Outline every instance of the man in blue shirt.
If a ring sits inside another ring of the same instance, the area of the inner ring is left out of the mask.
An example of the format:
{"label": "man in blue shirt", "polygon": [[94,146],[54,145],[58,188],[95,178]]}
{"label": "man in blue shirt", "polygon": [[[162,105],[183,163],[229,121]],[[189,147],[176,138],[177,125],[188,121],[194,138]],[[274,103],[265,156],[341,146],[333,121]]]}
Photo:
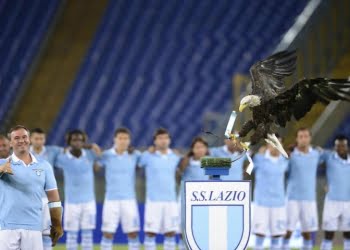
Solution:
{"label": "man in blue shirt", "polygon": [[287,206],[287,232],[283,244],[283,249],[289,249],[289,240],[293,232],[296,228],[297,223],[300,222],[303,239],[303,245],[302,249],[307,250],[312,248],[312,244],[311,233],[318,230],[318,220],[316,198],[316,178],[317,170],[320,160],[321,152],[311,147],[311,132],[306,128],[301,128],[297,130],[296,141],[296,146],[290,155],[287,186],[287,197],[288,201]]}
{"label": "man in blue shirt", "polygon": [[9,157],[11,153],[10,144],[9,140],[6,136],[2,135],[0,135],[0,159],[4,159]]}
{"label": "man in blue shirt", "polygon": [[253,157],[254,165],[253,172],[255,176],[254,201],[254,213],[252,227],[252,231],[256,236],[255,250],[260,250],[264,249],[263,245],[265,237],[268,235],[272,237],[271,242],[271,250],[280,249],[280,238],[286,234],[286,218],[285,195],[285,177],[288,167],[288,160],[282,156],[277,149],[268,144],[267,149],[265,153],[258,153]]}
{"label": "man in blue shirt", "polygon": [[326,195],[323,213],[323,220],[322,227],[325,232],[324,239],[321,246],[321,250],[332,250],[332,242],[336,231],[340,231],[343,232],[344,240],[343,250],[350,250],[350,157],[348,149],[348,139],[344,136],[337,136],[334,142],[335,152],[328,152],[325,156],[325,162],[328,191]]}
{"label": "man in blue shirt", "polygon": [[128,240],[129,250],[139,250],[140,246],[138,237],[138,233],[140,229],[140,222],[136,197],[135,187],[136,169],[140,154],[140,152],[130,149],[131,135],[129,130],[125,128],[119,128],[115,131],[114,138],[114,145],[111,149],[104,151],[99,161],[99,165],[105,169],[106,189],[105,199],[103,207],[103,212],[102,227],[103,237],[101,243],[101,250],[112,250],[113,244],[113,238],[120,221],[124,232],[128,234]]}
{"label": "man in blue shirt", "polygon": [[164,246],[164,250],[174,250],[176,245],[175,242],[175,234],[178,229],[179,222],[178,213],[178,208],[176,196],[176,187],[175,174],[180,158],[169,147],[171,141],[169,132],[165,129],[157,129],[153,138],[155,146],[155,152],[148,152],[143,153],[140,159],[140,166],[145,168],[146,178],[146,192],[145,219],[144,230],[146,234],[144,245],[145,245],[145,250],[156,250],[155,238],[156,234],[161,233],[165,235]]}
{"label": "man in blue shirt", "polygon": [[43,250],[42,233],[42,197],[45,190],[48,197],[51,217],[51,230],[50,235],[52,239],[52,243],[54,246],[63,233],[61,223],[61,216],[62,210],[56,183],[52,168],[48,162],[44,161],[38,161],[35,157],[29,150],[29,130],[23,126],[18,125],[10,130],[9,134],[10,140],[10,144],[13,149],[13,154],[7,159],[0,160],[0,178],[0,201],[1,205],[0,214],[0,250],[7,250],[15,249],[30,250],[34,249],[39,250]]}
{"label": "man in blue shirt", "polygon": [[53,166],[54,166],[57,157],[59,153],[60,153],[64,150],[62,148],[57,146],[45,145],[46,141],[46,136],[44,131],[40,128],[36,128],[31,130],[30,135],[30,144],[31,142],[30,150],[32,154],[36,156],[36,158],[41,158],[47,161]]}
{"label": "man in blue shirt", "polygon": [[82,230],[82,246],[83,250],[93,250],[93,235],[92,230],[95,229],[96,219],[96,207],[94,187],[94,164],[96,157],[95,153],[90,150],[82,149],[86,141],[86,134],[80,130],[71,130],[67,136],[67,143],[69,147],[66,151],[61,153],[57,157],[55,166],[63,170],[64,180],[65,203],[64,224],[64,228],[67,233],[67,240],[66,245],[68,250],[74,250],[78,248],[77,240],[79,231]]}
{"label": "man in blue shirt", "polygon": [[[30,131],[30,144],[31,142],[30,151],[35,157],[40,160],[45,160],[51,164],[51,166],[54,166],[57,156],[63,149],[57,146],[45,146],[46,138],[45,132],[40,128],[35,128]],[[43,214],[43,240],[44,250],[52,250],[52,245],[50,237],[49,237],[51,221],[49,211],[47,196],[44,193],[43,198],[43,206],[42,210]]]}
{"label": "man in blue shirt", "polygon": [[245,155],[246,154],[242,155],[242,149],[235,143],[231,140],[227,139],[225,139],[225,145],[220,147],[218,147],[210,148],[210,155],[214,157],[227,157],[232,159],[233,161],[231,167],[229,171],[229,175],[225,176],[222,176],[221,179],[226,180],[241,180],[243,179],[244,171],[244,164],[247,159]]}

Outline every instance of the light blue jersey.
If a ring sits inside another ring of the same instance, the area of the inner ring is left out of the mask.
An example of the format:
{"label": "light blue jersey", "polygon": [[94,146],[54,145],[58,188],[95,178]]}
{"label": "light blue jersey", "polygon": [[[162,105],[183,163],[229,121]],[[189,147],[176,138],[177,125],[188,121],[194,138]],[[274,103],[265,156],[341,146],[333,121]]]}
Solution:
{"label": "light blue jersey", "polygon": [[[32,163],[27,165],[13,154],[11,155],[11,167],[13,171],[13,175],[4,174],[0,179],[0,230],[6,230],[21,229],[38,231],[42,231],[42,197],[43,191],[48,191],[57,189],[57,186],[52,167],[50,165],[47,161],[38,161],[33,154],[32,156]],[[0,165],[6,163],[6,159],[0,159]]]}
{"label": "light blue jersey", "polygon": [[85,203],[90,202],[95,200],[94,185],[94,173],[93,167],[96,157],[93,151],[82,149],[82,155],[78,158],[72,155],[69,151],[60,153],[57,158],[55,165],[59,168],[63,170],[64,180],[65,202],[74,204],[81,203]]}
{"label": "light blue jersey", "polygon": [[128,200],[136,198],[135,193],[135,188],[136,168],[140,155],[140,151],[135,151],[130,154],[126,151],[122,154],[117,154],[114,148],[111,148],[103,153],[99,162],[101,166],[105,168],[106,188],[106,193],[105,198],[108,200]]}
{"label": "light blue jersey", "polygon": [[206,175],[204,169],[201,168],[201,164],[200,160],[195,160],[192,158],[191,157],[189,163],[184,172],[182,176],[180,187],[180,190],[183,194],[184,190],[184,182],[187,181],[199,181],[208,180],[210,176]]}
{"label": "light blue jersey", "polygon": [[264,154],[256,154],[253,159],[254,165],[255,180],[254,195],[254,200],[255,204],[262,206],[271,207],[280,207],[285,205],[285,174],[288,168],[288,160],[282,156],[276,157],[272,157],[268,151]]}
{"label": "light blue jersey", "polygon": [[317,169],[320,162],[321,152],[310,147],[309,152],[305,154],[306,153],[300,152],[296,147],[290,156],[288,176],[287,195],[289,200],[296,200],[315,201],[316,197],[316,181]]}
{"label": "light blue jersey", "polygon": [[189,164],[186,168],[182,176],[182,180],[185,181],[204,180],[208,180],[208,176],[206,175],[205,174],[204,169],[201,168],[201,164],[200,160],[194,160],[192,157],[189,162]]}
{"label": "light blue jersey", "polygon": [[226,157],[236,161],[232,162],[231,167],[229,171],[229,175],[219,177],[223,180],[242,180],[243,178],[243,173],[244,163],[247,158],[246,159],[245,153],[243,156],[238,152],[231,153],[228,149],[226,145],[221,147],[210,148],[210,155],[214,157]]}
{"label": "light blue jersey", "polygon": [[326,197],[327,199],[337,201],[350,201],[350,156],[349,154],[347,160],[343,159],[335,152],[328,152],[325,157],[326,171],[328,190]]}
{"label": "light blue jersey", "polygon": [[140,166],[145,168],[146,178],[146,199],[152,201],[176,201],[176,184],[175,177],[176,169],[179,163],[180,157],[178,156],[169,149],[167,154],[162,154],[157,151],[155,153],[145,152],[141,155],[140,162]]}
{"label": "light blue jersey", "polygon": [[61,147],[55,146],[44,146],[42,151],[38,154],[33,150],[32,145],[30,148],[31,153],[38,159],[43,159],[47,161],[53,166],[55,166],[55,162],[57,157],[59,153],[63,152],[63,150]]}

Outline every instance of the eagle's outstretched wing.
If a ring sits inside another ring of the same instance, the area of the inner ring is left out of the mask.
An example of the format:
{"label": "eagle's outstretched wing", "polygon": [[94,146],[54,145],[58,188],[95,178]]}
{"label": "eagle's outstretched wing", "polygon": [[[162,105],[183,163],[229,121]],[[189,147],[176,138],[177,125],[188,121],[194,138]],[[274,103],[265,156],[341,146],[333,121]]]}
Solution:
{"label": "eagle's outstretched wing", "polygon": [[283,80],[284,77],[292,75],[295,69],[297,60],[296,51],[283,51],[275,54],[263,60],[256,63],[250,68],[250,72],[252,80],[252,94],[257,95],[261,97],[263,102],[274,98],[278,95],[286,90]]}
{"label": "eagle's outstretched wing", "polygon": [[330,101],[339,100],[350,101],[350,81],[347,79],[336,79],[316,78],[314,79],[304,79],[296,83],[287,90],[279,95],[274,99],[269,101],[267,104],[271,110],[270,114],[274,116],[277,124],[283,127],[285,126],[287,121],[291,120],[293,116],[297,120],[298,120],[305,116],[316,102],[321,102],[328,105]]}

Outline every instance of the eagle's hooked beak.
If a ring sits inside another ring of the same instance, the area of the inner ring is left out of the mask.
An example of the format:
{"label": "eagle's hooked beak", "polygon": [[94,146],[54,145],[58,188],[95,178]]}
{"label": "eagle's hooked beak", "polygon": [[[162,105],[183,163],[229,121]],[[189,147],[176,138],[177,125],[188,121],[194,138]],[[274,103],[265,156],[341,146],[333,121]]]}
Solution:
{"label": "eagle's hooked beak", "polygon": [[248,106],[245,104],[240,104],[239,109],[240,113],[241,112]]}

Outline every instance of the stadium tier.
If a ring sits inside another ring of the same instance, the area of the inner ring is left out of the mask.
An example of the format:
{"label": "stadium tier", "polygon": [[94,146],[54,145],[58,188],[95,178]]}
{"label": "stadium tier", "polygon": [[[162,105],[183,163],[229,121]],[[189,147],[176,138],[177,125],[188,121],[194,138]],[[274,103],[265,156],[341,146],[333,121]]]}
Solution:
{"label": "stadium tier", "polygon": [[86,130],[92,140],[105,147],[112,143],[111,139],[115,128],[122,125],[130,128],[133,134],[133,144],[144,147],[150,143],[154,129],[161,126],[168,128],[173,135],[173,145],[177,147],[189,145],[192,137],[200,133],[203,121],[203,114],[208,111],[223,112],[232,109],[232,75],[237,72],[247,72],[251,64],[269,53],[275,48],[281,37],[294,22],[296,17],[305,7],[306,1],[294,0],[281,2],[276,0],[270,1],[162,1],[110,1],[106,13],[77,75],[76,79],[56,120],[49,138],[49,144],[63,144],[63,135],[69,128],[78,127]]}
{"label": "stadium tier", "polygon": [[337,129],[333,135],[328,141],[326,146],[329,148],[333,146],[333,142],[337,134],[349,135],[350,133],[350,113],[339,125]]}
{"label": "stadium tier", "polygon": [[[0,2],[0,25],[1,29],[0,48],[1,67],[0,70],[0,87],[2,94],[0,101],[0,121],[4,122],[6,113],[10,111],[14,104],[16,99],[24,84],[24,80],[28,73],[34,60],[37,56],[50,24],[59,6],[59,0],[45,1],[40,0],[28,1],[18,1],[4,0]],[[6,89],[6,95],[4,94]]]}

